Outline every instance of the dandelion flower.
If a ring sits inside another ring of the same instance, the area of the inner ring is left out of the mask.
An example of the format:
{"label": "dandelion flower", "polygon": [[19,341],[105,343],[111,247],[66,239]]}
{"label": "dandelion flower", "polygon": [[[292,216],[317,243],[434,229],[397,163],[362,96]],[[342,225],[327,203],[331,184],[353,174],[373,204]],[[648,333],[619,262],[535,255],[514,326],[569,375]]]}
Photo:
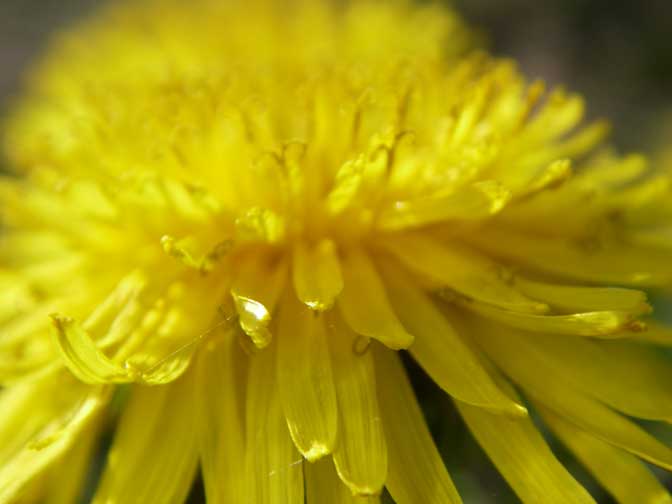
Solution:
{"label": "dandelion flower", "polygon": [[101,432],[114,432],[94,503],[172,503],[184,501],[199,470],[209,503],[377,502],[384,486],[398,504],[461,502],[427,428],[397,352],[404,349],[455,402],[471,432],[520,498],[529,503],[581,503],[593,500],[556,458],[527,412],[532,409],[621,502],[670,502],[670,497],[640,460],[672,469],[672,451],[632,419],[672,420],[672,366],[650,346],[672,342],[665,328],[654,325],[644,333],[649,306],[640,288],[668,285],[672,280],[670,251],[638,235],[656,216],[668,179],[650,174],[641,156],[620,157],[601,145],[607,128],[602,122],[581,126],[584,104],[578,96],[525,81],[512,62],[468,53],[472,37],[454,15],[436,6],[413,6],[404,2],[143,1],[117,3],[62,36],[32,74],[28,90],[6,126],[5,151],[13,172],[1,179],[0,322],[0,502],[70,501],[78,495]]}

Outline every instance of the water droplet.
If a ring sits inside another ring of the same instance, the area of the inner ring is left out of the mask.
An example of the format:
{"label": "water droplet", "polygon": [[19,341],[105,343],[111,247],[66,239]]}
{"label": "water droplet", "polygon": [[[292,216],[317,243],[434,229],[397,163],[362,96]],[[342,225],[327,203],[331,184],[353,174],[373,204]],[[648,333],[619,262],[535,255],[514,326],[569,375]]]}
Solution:
{"label": "water droplet", "polygon": [[239,317],[239,322],[241,327],[247,334],[258,348],[264,348],[270,343],[272,336],[267,327],[270,322],[271,317],[269,311],[262,303],[247,297],[233,294],[233,297]]}
{"label": "water droplet", "polygon": [[353,353],[360,356],[365,354],[369,350],[371,342],[371,339],[365,336],[360,335],[354,340],[353,345]]}

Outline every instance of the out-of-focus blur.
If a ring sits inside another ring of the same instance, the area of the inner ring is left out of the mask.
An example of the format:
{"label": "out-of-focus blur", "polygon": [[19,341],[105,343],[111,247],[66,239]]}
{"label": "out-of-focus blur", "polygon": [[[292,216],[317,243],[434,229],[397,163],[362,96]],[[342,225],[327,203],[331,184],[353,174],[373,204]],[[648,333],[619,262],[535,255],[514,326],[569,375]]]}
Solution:
{"label": "out-of-focus blur", "polygon": [[[658,118],[672,111],[672,1],[662,0],[451,0],[469,21],[483,32],[489,48],[499,55],[509,55],[516,58],[529,76],[546,78],[550,83],[563,83],[569,88],[580,92],[588,98],[591,115],[610,118],[615,125],[614,137],[618,145],[625,150],[641,150],[649,147],[656,139]],[[0,113],[6,111],[7,105],[20,87],[21,77],[26,67],[45,45],[52,33],[105,2],[105,0],[0,0]]]}
{"label": "out-of-focus blur", "polygon": [[[470,23],[482,32],[488,46],[496,55],[514,57],[529,77],[544,77],[550,84],[561,84],[586,96],[591,117],[607,117],[614,125],[614,140],[621,150],[649,150],[662,141],[661,124],[665,117],[672,123],[672,0],[452,0]],[[0,0],[0,115],[4,114],[19,91],[26,68],[47,44],[52,34],[102,4],[106,0]],[[517,501],[500,476],[468,434],[445,395],[409,362],[416,388],[432,430],[466,503],[503,504]],[[611,502],[562,450],[554,444],[560,456],[603,504]],[[195,491],[190,502],[200,502],[199,492]],[[667,130],[672,145],[672,125]]]}
{"label": "out-of-focus blur", "polygon": [[609,118],[615,124],[614,137],[620,147],[627,150],[639,150],[650,147],[659,140],[657,130],[662,116],[672,113],[672,2],[664,0],[456,0],[459,10],[486,33],[490,47],[498,54],[515,56],[529,76],[540,76],[552,83],[560,83],[587,96],[591,115]]}

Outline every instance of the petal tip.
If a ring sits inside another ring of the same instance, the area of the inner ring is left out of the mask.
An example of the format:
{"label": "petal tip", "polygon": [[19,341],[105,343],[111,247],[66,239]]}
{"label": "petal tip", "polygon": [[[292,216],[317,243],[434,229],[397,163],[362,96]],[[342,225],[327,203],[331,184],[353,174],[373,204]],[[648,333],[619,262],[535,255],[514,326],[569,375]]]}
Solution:
{"label": "petal tip", "polygon": [[306,450],[300,450],[302,454],[309,462],[313,463],[319,460],[328,455],[332,453],[332,448],[324,443],[319,442],[315,442]]}

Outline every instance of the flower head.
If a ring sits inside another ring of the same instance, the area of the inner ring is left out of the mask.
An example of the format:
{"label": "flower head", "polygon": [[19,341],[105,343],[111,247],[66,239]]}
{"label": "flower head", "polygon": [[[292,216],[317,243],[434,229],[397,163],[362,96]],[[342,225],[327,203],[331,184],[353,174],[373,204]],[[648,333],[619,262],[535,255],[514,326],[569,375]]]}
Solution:
{"label": "flower head", "polygon": [[590,502],[590,496],[557,461],[527,414],[530,405],[615,496],[642,503],[667,494],[637,458],[671,468],[672,452],[627,417],[669,421],[672,415],[671,367],[646,341],[672,342],[662,326],[643,334],[649,307],[639,287],[665,285],[672,281],[669,249],[641,240],[641,231],[654,220],[667,178],[650,175],[641,156],[619,157],[599,145],[607,130],[603,122],[582,126],[583,99],[524,80],[511,62],[467,52],[472,36],[449,11],[399,2],[243,2],[149,0],[119,3],[63,36],[32,76],[30,89],[7,126],[5,149],[15,171],[0,184],[4,226],[0,256],[3,302],[0,308],[0,403],[8,415],[0,421],[0,502],[13,502],[27,493],[77,492],[91,448],[113,412],[121,411],[95,503],[181,502],[199,465],[209,502],[303,502],[348,501],[352,496],[377,496],[385,485],[397,503],[461,501],[431,439],[396,351],[405,349],[453,399],[472,432],[516,492],[526,502]]}

